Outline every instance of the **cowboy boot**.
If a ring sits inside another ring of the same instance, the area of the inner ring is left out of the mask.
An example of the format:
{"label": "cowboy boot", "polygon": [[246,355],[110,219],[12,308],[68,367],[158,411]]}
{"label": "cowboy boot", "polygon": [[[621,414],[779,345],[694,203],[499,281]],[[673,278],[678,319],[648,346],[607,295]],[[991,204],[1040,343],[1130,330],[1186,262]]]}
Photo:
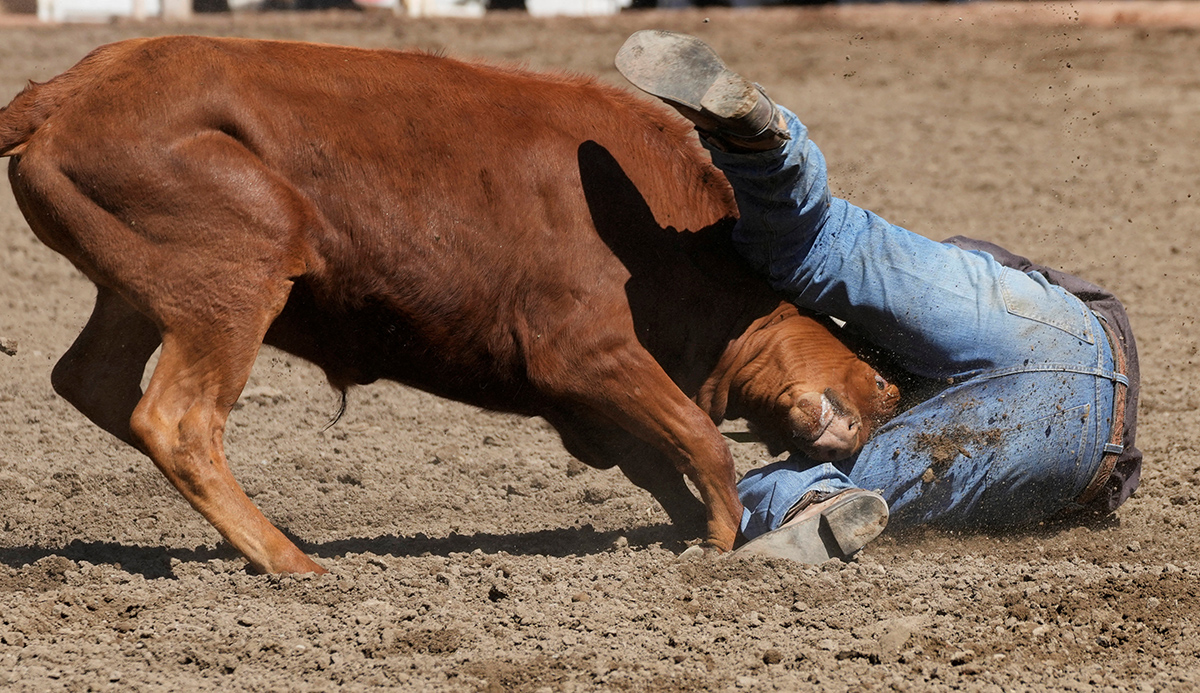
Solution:
{"label": "cowboy boot", "polygon": [[775,105],[760,87],[730,70],[710,47],[698,38],[668,31],[642,30],[630,36],[614,58],[617,69],[636,87],[662,100],[692,122],[706,140],[721,150],[737,152],[764,151],[777,148],[790,138],[787,125]]}
{"label": "cowboy boot", "polygon": [[881,533],[887,525],[888,507],[881,495],[860,489],[848,489],[834,494],[811,491],[805,494],[790,510],[779,528],[756,537],[733,552],[733,557],[763,556],[780,557],[808,564],[819,564],[833,558],[848,559]]}

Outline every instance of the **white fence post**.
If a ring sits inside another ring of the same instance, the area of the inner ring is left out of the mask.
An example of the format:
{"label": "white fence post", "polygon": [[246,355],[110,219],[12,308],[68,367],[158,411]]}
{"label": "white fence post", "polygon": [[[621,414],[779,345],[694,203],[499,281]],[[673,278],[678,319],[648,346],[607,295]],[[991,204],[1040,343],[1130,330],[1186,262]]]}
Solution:
{"label": "white fence post", "polygon": [[160,16],[167,20],[186,20],[193,16],[193,0],[36,0],[38,19],[45,22],[70,22],[75,21],[98,22],[107,21],[114,17],[129,17],[140,21],[151,17]]}
{"label": "white fence post", "polygon": [[161,0],[162,12],[162,17],[167,20],[180,20],[192,18],[193,11],[192,0]]}

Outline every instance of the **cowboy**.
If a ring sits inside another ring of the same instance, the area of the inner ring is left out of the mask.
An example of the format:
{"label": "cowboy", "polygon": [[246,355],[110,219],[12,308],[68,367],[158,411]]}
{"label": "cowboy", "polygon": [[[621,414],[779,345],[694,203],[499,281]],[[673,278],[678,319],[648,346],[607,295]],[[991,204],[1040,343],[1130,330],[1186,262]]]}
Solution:
{"label": "cowboy", "polygon": [[852,556],[886,527],[932,524],[955,529],[1005,529],[1081,513],[1109,514],[1125,501],[1138,485],[1142,456],[1134,444],[1139,375],[1136,348],[1125,309],[1110,292],[1071,275],[1041,266],[992,244],[959,237],[935,243],[830,194],[824,158],[794,113],[772,102],[762,89],[729,69],[711,48],[695,37],[663,31],[637,31],[616,55],[617,69],[635,86],[667,103],[695,125],[702,142],[734,188],[740,216],[733,233],[737,250],[780,294],[800,306],[847,322],[847,329],[893,356],[908,372],[937,385],[920,400],[880,426],[858,454],[833,463],[794,456],[749,472],[739,484],[744,544],[736,553],[781,556],[809,563]]}

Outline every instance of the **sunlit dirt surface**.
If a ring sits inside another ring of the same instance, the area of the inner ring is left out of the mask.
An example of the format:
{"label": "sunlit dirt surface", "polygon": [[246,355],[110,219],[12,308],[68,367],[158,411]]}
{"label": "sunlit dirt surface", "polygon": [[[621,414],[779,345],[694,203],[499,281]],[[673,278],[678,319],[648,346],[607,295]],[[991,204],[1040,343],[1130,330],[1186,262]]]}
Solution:
{"label": "sunlit dirt surface", "polygon": [[[108,438],[52,392],[49,370],[86,321],[95,291],[70,265],[35,241],[3,181],[0,192],[0,337],[18,342],[18,354],[0,357],[0,684],[6,690],[358,690],[376,686],[410,690],[1190,690],[1197,686],[1200,444],[1196,356],[1200,210],[1200,38],[1181,4],[1161,4],[1156,21],[1080,6],[955,6],[628,14],[591,20],[535,20],[514,14],[473,21],[416,21],[352,14],[203,17],[192,23],[0,28],[0,101],[69,67],[95,45],[127,37],[181,32],[268,37],[427,50],[589,73],[620,85],[610,59],[629,32],[656,26],[697,33],[804,119],[829,159],[835,192],[935,239],[960,234],[985,238],[1113,289],[1129,307],[1142,354],[1143,394],[1139,444],[1147,454],[1142,489],[1113,519],[1095,527],[1043,527],[1012,536],[883,535],[853,563],[807,567],[784,562],[676,560],[685,546],[654,501],[615,472],[586,469],[571,460],[545,423],[482,412],[385,383],[353,390],[342,422],[322,432],[339,403],[319,372],[296,359],[265,350],[226,438],[235,473],[266,514],[333,572],[321,578],[255,576],[142,456]],[[732,442],[741,472],[761,462],[766,452],[753,444]],[[1163,6],[1183,13],[1162,21]]]}

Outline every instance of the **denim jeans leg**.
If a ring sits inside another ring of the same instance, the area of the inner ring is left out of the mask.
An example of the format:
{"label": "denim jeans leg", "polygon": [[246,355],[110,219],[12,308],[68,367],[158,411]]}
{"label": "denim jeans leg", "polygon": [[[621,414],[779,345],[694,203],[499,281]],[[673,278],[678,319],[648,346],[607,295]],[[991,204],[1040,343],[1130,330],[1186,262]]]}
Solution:
{"label": "denim jeans leg", "polygon": [[747,155],[712,151],[713,160],[733,184],[741,216],[733,236],[739,250],[752,266],[765,273],[774,288],[795,304],[845,320],[876,344],[900,356],[914,373],[933,378],[961,377],[981,369],[1010,366],[1026,361],[1033,333],[1042,323],[1059,327],[1062,334],[1048,334],[1052,343],[1043,345],[1049,351],[1078,348],[1079,339],[1090,340],[1089,315],[1082,303],[1035,273],[1025,274],[1000,265],[992,256],[933,241],[894,225],[829,193],[824,158],[796,117],[785,110],[792,138],[781,150]]}
{"label": "denim jeans leg", "polygon": [[1001,529],[1037,523],[1068,508],[1094,475],[1112,425],[1113,377],[1111,355],[1101,342],[1091,346],[1096,363],[1038,363],[988,371],[958,382],[881,426],[857,456],[834,464],[813,462],[798,456],[750,471],[737,486],[744,508],[742,530],[747,539],[777,528],[789,509],[809,490],[833,491],[856,487],[881,492],[891,511],[890,527],[907,527],[931,523],[959,529]]}
{"label": "denim jeans leg", "polygon": [[808,491],[835,492],[856,486],[845,473],[832,463],[815,462],[794,454],[789,459],[754,469],[747,473],[738,484],[739,497],[743,505],[741,528],[744,537],[752,538],[778,527],[787,513],[801,496]]}

